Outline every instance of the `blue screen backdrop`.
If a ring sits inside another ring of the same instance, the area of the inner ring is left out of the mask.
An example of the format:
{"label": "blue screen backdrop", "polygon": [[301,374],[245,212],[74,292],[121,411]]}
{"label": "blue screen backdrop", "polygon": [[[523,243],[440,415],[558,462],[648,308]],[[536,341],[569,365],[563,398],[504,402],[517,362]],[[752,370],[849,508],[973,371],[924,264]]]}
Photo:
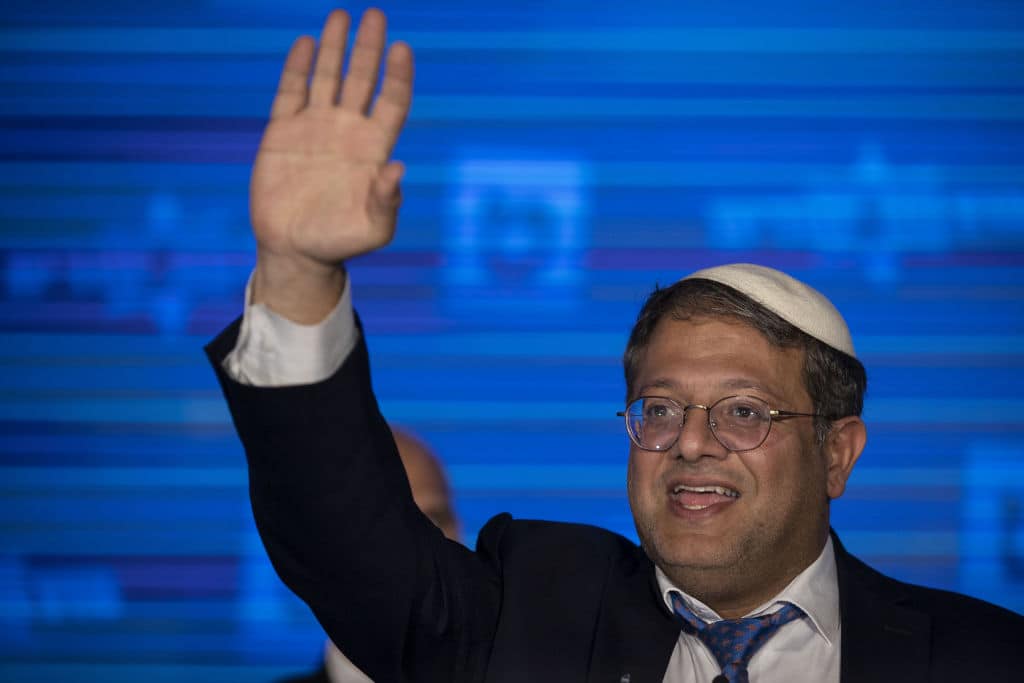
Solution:
{"label": "blue screen backdrop", "polygon": [[[571,0],[395,1],[388,5],[392,37],[410,41],[417,55],[416,101],[396,155],[409,166],[399,232],[391,247],[351,264],[355,300],[366,328],[384,413],[432,443],[450,471],[467,543],[494,513],[597,523],[635,538],[624,488],[627,441],[616,413],[624,396],[619,359],[636,310],[652,287],[716,262],[753,261],[782,268],[822,289],[846,313],[869,376],[869,443],[844,497],[833,504],[833,523],[853,551],[898,578],[966,592],[1020,611],[1024,606],[1024,9],[1017,0],[729,3],[652,2],[629,5]],[[197,0],[164,4],[16,0],[0,13],[0,680],[264,681],[314,665],[323,639],[309,611],[279,584],[256,537],[248,506],[244,457],[200,347],[239,312],[255,251],[247,224],[247,177],[285,52],[295,35],[317,31],[330,5],[306,0]]]}

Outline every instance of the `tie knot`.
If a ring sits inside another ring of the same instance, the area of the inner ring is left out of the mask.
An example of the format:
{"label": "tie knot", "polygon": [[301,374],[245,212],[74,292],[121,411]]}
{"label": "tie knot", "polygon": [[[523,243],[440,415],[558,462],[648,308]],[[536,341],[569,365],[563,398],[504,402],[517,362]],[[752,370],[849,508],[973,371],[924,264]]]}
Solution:
{"label": "tie knot", "polygon": [[790,603],[785,603],[781,609],[773,613],[760,616],[706,623],[690,610],[679,593],[673,591],[670,596],[674,611],[684,630],[700,639],[712,653],[730,683],[747,683],[747,665],[757,650],[783,625],[806,615],[800,608]]}

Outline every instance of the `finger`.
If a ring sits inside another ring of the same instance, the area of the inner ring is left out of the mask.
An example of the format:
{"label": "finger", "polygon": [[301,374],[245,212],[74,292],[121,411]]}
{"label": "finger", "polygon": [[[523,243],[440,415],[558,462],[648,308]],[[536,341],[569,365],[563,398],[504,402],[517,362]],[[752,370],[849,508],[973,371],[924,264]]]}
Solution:
{"label": "finger", "polygon": [[405,42],[396,42],[391,47],[388,54],[384,80],[371,115],[374,120],[379,123],[390,139],[393,145],[408,115],[411,106],[414,70],[412,50]]}
{"label": "finger", "polygon": [[321,34],[315,68],[310,89],[309,102],[311,106],[321,107],[334,105],[338,95],[341,67],[345,51],[350,23],[349,15],[344,10],[335,10],[328,16]]}
{"label": "finger", "polygon": [[383,13],[376,9],[368,9],[364,14],[357,31],[347,71],[341,91],[340,106],[344,109],[363,113],[367,111],[378,80],[381,60],[384,50],[386,30],[386,20]]}
{"label": "finger", "polygon": [[296,113],[306,105],[308,94],[308,81],[312,60],[314,44],[312,39],[308,36],[302,36],[295,41],[290,49],[281,74],[277,91],[271,109],[271,119],[292,115]]}

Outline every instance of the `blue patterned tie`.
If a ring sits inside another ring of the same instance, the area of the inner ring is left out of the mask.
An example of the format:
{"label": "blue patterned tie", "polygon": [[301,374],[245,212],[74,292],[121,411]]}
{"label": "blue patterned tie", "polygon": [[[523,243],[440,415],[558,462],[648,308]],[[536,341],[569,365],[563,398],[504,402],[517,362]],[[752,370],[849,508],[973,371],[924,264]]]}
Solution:
{"label": "blue patterned tie", "polygon": [[708,624],[689,611],[680,593],[672,592],[670,596],[674,611],[682,624],[684,630],[700,639],[713,654],[729,683],[749,683],[747,665],[754,654],[782,625],[805,616],[804,612],[793,604],[787,603],[777,612],[765,616],[720,621]]}

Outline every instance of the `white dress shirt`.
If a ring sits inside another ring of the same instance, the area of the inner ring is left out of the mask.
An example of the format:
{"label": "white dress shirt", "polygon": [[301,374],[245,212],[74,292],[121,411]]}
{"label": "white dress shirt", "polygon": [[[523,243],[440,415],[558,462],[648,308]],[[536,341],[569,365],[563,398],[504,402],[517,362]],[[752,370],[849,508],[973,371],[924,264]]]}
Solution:
{"label": "white dress shirt", "polygon": [[[260,304],[250,304],[251,279],[246,291],[246,306],[237,344],[224,361],[225,370],[237,381],[256,386],[279,386],[314,383],[328,378],[339,368],[358,341],[348,278],[336,308],[320,324],[301,325],[276,314]],[[828,539],[819,557],[774,598],[745,616],[757,616],[781,609],[781,602],[790,602],[801,608],[807,616],[784,625],[755,653],[748,666],[751,683],[839,683],[840,645],[840,621],[836,567],[832,541]],[[664,683],[709,683],[721,670],[706,646],[697,637],[681,632],[664,677]],[[657,578],[667,609],[671,612],[670,591],[679,591],[694,614],[708,622],[722,619],[712,609],[671,584],[661,570],[656,569]],[[328,670],[334,683],[362,682],[369,679],[346,661],[342,662],[331,655],[328,659]]]}
{"label": "white dress shirt", "polygon": [[314,325],[305,325],[293,322],[277,314],[263,305],[251,303],[252,278],[250,277],[245,294],[246,304],[236,345],[223,362],[224,369],[234,380],[247,385],[268,387],[309,384],[327,379],[338,369],[357,344],[358,336],[351,300],[351,292],[348,277],[337,305],[324,320]]}
{"label": "white dress shirt", "polygon": [[372,679],[368,676],[353,663],[329,641],[325,643],[324,656],[324,664],[328,680],[332,683],[373,683]]}
{"label": "white dress shirt", "polygon": [[[785,602],[793,603],[804,611],[806,618],[796,620],[784,625],[757,650],[748,665],[750,683],[839,683],[840,621],[836,566],[832,541],[829,537],[819,557],[772,599],[743,616],[752,617],[771,613],[780,609]],[[710,650],[696,636],[681,632],[664,679],[665,683],[681,683],[685,681],[710,682],[721,670]],[[697,617],[709,623],[723,619],[714,610],[672,584],[658,567],[655,574],[667,609],[672,612],[670,592],[679,592],[690,609]]]}

